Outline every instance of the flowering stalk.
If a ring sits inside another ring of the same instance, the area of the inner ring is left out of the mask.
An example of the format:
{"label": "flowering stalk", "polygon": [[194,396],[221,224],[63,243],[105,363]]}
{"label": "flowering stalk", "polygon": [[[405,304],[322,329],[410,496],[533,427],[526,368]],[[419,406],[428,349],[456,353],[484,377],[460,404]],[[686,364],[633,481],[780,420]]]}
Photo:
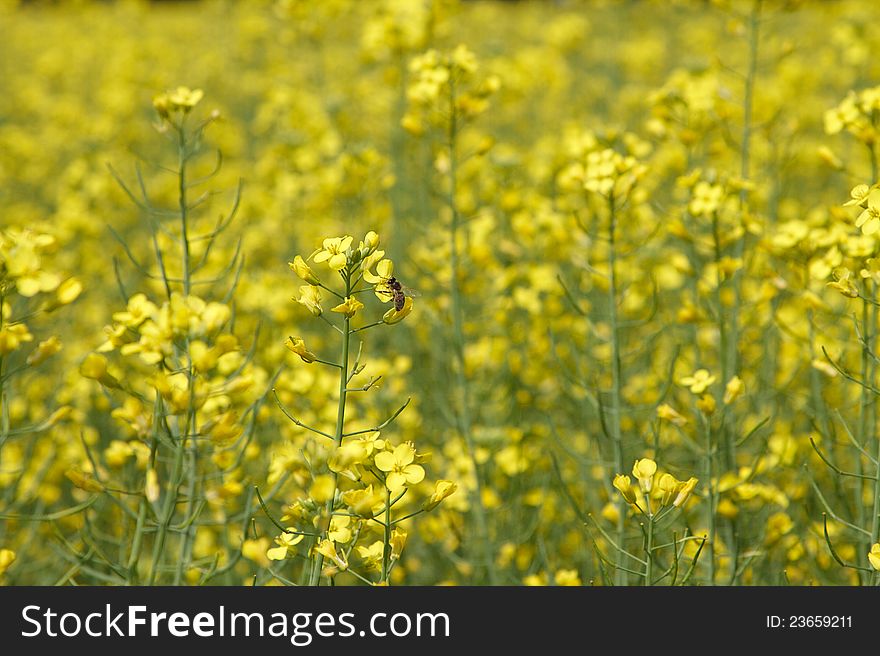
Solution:
{"label": "flowering stalk", "polygon": [[[645,520],[639,523],[643,533],[643,558],[627,551],[625,547],[611,538],[598,522],[593,523],[626,564],[614,566],[627,572],[638,575],[644,586],[652,586],[671,576],[671,585],[676,585],[684,544],[690,540],[700,540],[700,545],[692,559],[690,569],[680,584],[686,583],[697,564],[705,539],[686,535],[681,538],[673,531],[672,543],[656,544],[657,532],[663,525],[665,519],[677,510],[684,508],[699,481],[694,477],[682,482],[668,473],[659,473],[657,463],[649,458],[635,460],[632,470],[633,481],[629,475],[616,474],[612,483],[627,508],[631,508]],[[658,577],[655,567],[661,563],[660,553],[671,547],[670,564]],[[633,561],[642,567],[639,571],[630,566]],[[606,558],[600,553],[603,562]]]}
{"label": "flowering stalk", "polygon": [[[341,335],[341,352],[339,364],[335,365],[339,368],[339,395],[336,424],[334,436],[334,443],[337,448],[342,446],[347,395],[347,387],[349,380],[349,356],[350,342],[352,334],[350,317],[345,315]],[[321,534],[326,534],[329,530],[332,517],[338,484],[338,473],[334,470],[331,474],[333,482],[333,492],[326,504],[324,509],[325,523]],[[319,584],[324,560],[323,553],[317,552],[309,579],[309,585],[314,586]],[[343,281],[345,291],[344,298],[350,298],[352,293],[352,275],[351,270],[347,267],[340,271]]]}
{"label": "flowering stalk", "polygon": [[[345,422],[349,392],[366,392],[374,387],[379,378],[371,378],[367,385],[351,387],[352,380],[365,369],[360,348],[352,364],[351,341],[355,334],[383,325],[393,325],[401,321],[412,311],[413,301],[393,274],[394,263],[378,248],[379,236],[371,230],[356,248],[351,236],[328,238],[310,257],[314,262],[326,264],[343,281],[341,293],[324,284],[300,255],[289,265],[306,285],[300,287],[301,296],[296,301],[309,309],[313,316],[323,318],[341,337],[341,351],[339,363],[321,359],[307,348],[302,338],[289,337],[285,346],[307,364],[319,363],[339,370],[336,424],[332,434],[298,420],[277,400],[285,415],[296,425],[330,442],[329,448],[318,455],[330,473],[322,473],[314,463],[307,463],[312,483],[308,498],[298,498],[282,520],[302,521],[305,527],[286,527],[268,516],[283,533],[274,539],[277,546],[268,550],[267,556],[272,562],[288,559],[305,536],[313,537],[307,566],[302,573],[304,583],[319,585],[323,575],[331,579],[343,571],[365,583],[387,585],[395,562],[399,557],[406,540],[406,532],[395,525],[422,512],[430,510],[455,491],[455,484],[438,480],[434,495],[418,510],[393,520],[391,511],[425,476],[425,469],[417,462],[422,458],[410,441],[395,445],[379,436],[409,404],[409,399],[394,414],[372,428],[345,431]],[[354,327],[353,318],[366,307],[357,297],[369,290],[361,282],[369,284],[378,299],[394,305],[378,320]],[[340,301],[331,311],[344,315],[340,326],[323,317],[321,290],[327,290]],[[349,558],[354,552],[367,569],[379,573],[379,582],[373,581],[353,568]],[[373,529],[371,521],[382,527],[381,539],[366,545],[356,543]],[[381,485],[384,495],[375,490],[373,485]]]}

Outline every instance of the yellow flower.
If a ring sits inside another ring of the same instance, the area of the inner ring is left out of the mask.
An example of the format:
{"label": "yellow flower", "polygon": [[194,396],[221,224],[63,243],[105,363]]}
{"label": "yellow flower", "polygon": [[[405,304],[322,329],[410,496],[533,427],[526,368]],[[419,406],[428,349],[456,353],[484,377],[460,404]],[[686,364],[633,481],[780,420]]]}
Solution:
{"label": "yellow flower", "polygon": [[314,552],[322,555],[326,558],[332,560],[340,570],[345,571],[348,567],[348,563],[345,557],[344,553],[338,553],[333,542],[328,539],[324,539],[314,548]]}
{"label": "yellow flower", "polygon": [[63,346],[57,336],[52,336],[41,342],[34,351],[29,354],[26,360],[27,364],[33,366],[37,366],[53,355],[59,352]]}
{"label": "yellow flower", "polygon": [[318,250],[312,257],[313,261],[320,263],[326,261],[331,269],[338,271],[346,267],[348,259],[347,253],[354,239],[350,236],[343,237],[327,238],[323,240],[323,248]]}
{"label": "yellow flower", "polygon": [[725,392],[723,399],[723,403],[727,405],[731,403],[742,394],[744,388],[744,384],[742,380],[739,376],[735,376],[730,379],[726,385]]}
{"label": "yellow flower", "polygon": [[33,336],[25,324],[20,323],[4,326],[0,331],[0,355],[6,355],[16,350],[23,343],[33,341]]}
{"label": "yellow flower", "polygon": [[[184,86],[180,86],[175,89],[167,92],[158,96],[153,99],[153,105],[159,115],[164,119],[169,119],[171,114],[175,112],[181,111],[186,114],[201,101],[205,93],[200,89],[193,90]],[[215,111],[212,118],[219,114]]]}
{"label": "yellow flower", "polygon": [[435,484],[435,488],[430,498],[423,504],[423,509],[427,511],[433,510],[435,508],[445,499],[453,494],[457,489],[457,484],[451,481],[445,480],[438,480]]}
{"label": "yellow flower", "polygon": [[661,505],[665,506],[670,504],[674,499],[678,491],[683,487],[684,483],[676,479],[670,473],[664,473],[659,478],[657,485],[658,488],[661,493]]}
{"label": "yellow flower", "polygon": [[694,216],[706,216],[710,215],[718,210],[724,197],[725,193],[724,188],[720,185],[713,185],[705,181],[700,181],[694,186],[692,198],[688,206],[688,211]]}
{"label": "yellow flower", "polygon": [[531,587],[541,587],[547,585],[547,579],[545,573],[541,572],[541,573],[529,575],[523,578],[523,585]]}
{"label": "yellow flower", "polygon": [[865,268],[860,270],[860,276],[864,279],[871,279],[876,284],[880,284],[880,258],[868,258],[866,261]]}
{"label": "yellow flower", "polygon": [[704,369],[699,369],[691,376],[684,377],[679,380],[679,384],[689,388],[691,392],[698,395],[703,393],[710,386],[716,381],[716,377],[710,374],[708,370]]}
{"label": "yellow flower", "polygon": [[865,202],[871,192],[871,190],[869,186],[865,184],[860,184],[853,188],[850,193],[851,199],[843,203],[843,206],[850,206],[859,205]]}
{"label": "yellow flower", "polygon": [[293,261],[289,262],[289,266],[302,280],[310,285],[319,285],[320,281],[305,261],[300,255],[296,255]]}
{"label": "yellow flower", "polygon": [[714,397],[710,394],[703,394],[696,402],[697,407],[701,412],[707,416],[711,416],[715,412],[717,405]]}
{"label": "yellow flower", "polygon": [[306,348],[305,344],[303,339],[298,337],[289,337],[285,342],[285,346],[291,351],[299,355],[302,360],[307,363],[313,363],[317,358],[317,356]]}
{"label": "yellow flower", "polygon": [[384,323],[391,325],[395,324],[401,321],[410,314],[413,308],[413,298],[407,295],[405,298],[403,307],[399,310],[393,307],[388,310],[383,316]]}
{"label": "yellow flower", "polygon": [[344,302],[332,308],[331,311],[343,314],[348,318],[354,317],[355,313],[364,307],[363,303],[353,297],[347,297]]}
{"label": "yellow flower", "polygon": [[132,296],[128,301],[126,310],[122,312],[117,312],[112,315],[113,320],[129,328],[136,329],[148,319],[156,316],[158,312],[158,307],[153,303],[149,301],[146,295],[141,292]]}
{"label": "yellow flower", "polygon": [[5,548],[0,550],[0,576],[2,576],[16,559],[16,555],[14,551]]}
{"label": "yellow flower", "polygon": [[826,285],[835,289],[844,296],[850,298],[857,298],[859,295],[858,289],[851,279],[852,273],[847,267],[837,267],[832,272],[833,281]]}
{"label": "yellow flower", "polygon": [[632,504],[634,503],[636,498],[632,488],[631,478],[628,475],[618,474],[613,478],[613,485],[621,494],[627,503]]}
{"label": "yellow flower", "polygon": [[328,474],[323,474],[315,477],[309,491],[310,498],[317,503],[322,504],[332,499],[335,491],[335,484],[334,477]]}
{"label": "yellow flower", "polygon": [[285,532],[273,539],[277,546],[266,551],[266,555],[269,560],[279,561],[287,558],[288,554],[293,547],[303,540],[304,536],[301,534],[297,534]]}
{"label": "yellow flower", "polygon": [[373,252],[378,246],[380,240],[379,236],[376,232],[371,230],[365,236],[363,242],[365,246],[369,249],[369,252]]}
{"label": "yellow flower", "polygon": [[860,228],[864,235],[871,235],[880,231],[880,189],[873,189],[863,201],[867,204],[865,208],[857,218],[855,223],[856,227]]}
{"label": "yellow flower", "polygon": [[633,476],[638,480],[641,488],[644,492],[650,492],[653,484],[653,478],[657,470],[657,465],[655,461],[647,459],[636,459],[632,471]]}
{"label": "yellow flower", "polygon": [[557,586],[569,586],[574,587],[581,586],[582,582],[577,571],[573,569],[559,569],[554,576],[554,581]]}
{"label": "yellow flower", "polygon": [[403,549],[404,549],[407,539],[407,533],[404,529],[396,528],[392,532],[390,541],[391,547],[390,559],[395,560],[399,559]]}
{"label": "yellow flower", "polygon": [[346,543],[350,541],[352,537],[351,525],[351,517],[347,515],[334,515],[331,520],[330,526],[328,532],[328,538],[337,543]]}
{"label": "yellow flower", "polygon": [[[868,558],[871,566],[876,570],[880,571],[880,543],[873,544],[869,553],[868,554]],[[0,560],[0,567],[2,567],[2,560]]]}
{"label": "yellow flower", "polygon": [[364,565],[367,569],[374,570],[381,570],[385,544],[381,541],[377,540],[369,546],[357,546],[356,549],[360,558],[364,561]]}
{"label": "yellow flower", "polygon": [[243,542],[241,546],[241,556],[256,563],[263,567],[267,567],[271,564],[266,555],[270,543],[269,538],[265,536],[257,539],[248,539]]}
{"label": "yellow flower", "polygon": [[323,311],[321,304],[322,295],[319,287],[312,284],[300,286],[300,297],[296,301],[304,306],[316,317],[320,316]]}
{"label": "yellow flower", "polygon": [[383,302],[389,302],[393,300],[394,293],[387,281],[393,277],[394,264],[392,260],[388,259],[382,259],[376,265],[376,271],[375,275],[370,269],[365,269],[363,273],[363,277],[366,282],[375,286],[374,290],[377,297]]}
{"label": "yellow flower", "polygon": [[678,492],[673,504],[674,507],[679,507],[686,502],[695,488],[698,482],[698,478],[691,477],[683,485]]}
{"label": "yellow flower", "polygon": [[687,419],[679,413],[668,404],[662,404],[657,407],[656,413],[658,418],[667,420],[676,425],[677,426],[682,426],[687,423]]}
{"label": "yellow flower", "polygon": [[65,280],[56,290],[56,299],[58,304],[63,305],[69,304],[76,300],[82,292],[83,288],[82,284],[76,277]]}
{"label": "yellow flower", "polygon": [[393,452],[384,451],[376,455],[374,461],[379,470],[387,473],[385,485],[392,493],[402,490],[407,484],[412,485],[419,483],[424,479],[425,473],[424,468],[417,464],[413,464],[416,454],[414,447],[409,443],[404,443],[397,446]]}
{"label": "yellow flower", "polygon": [[106,358],[100,355],[92,353],[85,358],[80,367],[80,373],[83,377],[96,380],[106,387],[119,387],[119,381],[108,372]]}
{"label": "yellow flower", "polygon": [[384,507],[383,495],[374,491],[372,484],[363,489],[351,490],[343,493],[343,500],[356,515],[367,519],[371,518]]}
{"label": "yellow flower", "polygon": [[157,473],[154,468],[150,467],[146,472],[144,489],[147,500],[154,504],[160,498],[160,490]]}

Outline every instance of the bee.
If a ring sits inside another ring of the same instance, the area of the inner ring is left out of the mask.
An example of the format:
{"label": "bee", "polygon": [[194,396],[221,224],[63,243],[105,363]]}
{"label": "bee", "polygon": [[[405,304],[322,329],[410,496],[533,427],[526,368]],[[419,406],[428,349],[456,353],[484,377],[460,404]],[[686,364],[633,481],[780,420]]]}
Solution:
{"label": "bee", "polygon": [[412,296],[417,296],[418,294],[409,288],[405,286],[396,278],[392,276],[384,280],[386,288],[394,303],[395,310],[399,312],[404,308],[407,295]]}

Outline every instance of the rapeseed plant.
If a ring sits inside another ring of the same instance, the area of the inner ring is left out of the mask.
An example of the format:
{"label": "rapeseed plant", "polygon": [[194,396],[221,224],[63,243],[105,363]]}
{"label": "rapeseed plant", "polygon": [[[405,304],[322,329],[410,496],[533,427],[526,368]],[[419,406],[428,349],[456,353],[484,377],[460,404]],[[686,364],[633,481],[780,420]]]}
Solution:
{"label": "rapeseed plant", "polygon": [[1,3],[0,75],[10,89],[0,100],[0,575],[9,584],[701,584],[879,584],[880,509],[877,352],[880,212],[878,160],[875,5],[858,1],[781,3],[734,0],[682,7],[680,3],[473,3],[450,0],[266,1],[251,3]]}

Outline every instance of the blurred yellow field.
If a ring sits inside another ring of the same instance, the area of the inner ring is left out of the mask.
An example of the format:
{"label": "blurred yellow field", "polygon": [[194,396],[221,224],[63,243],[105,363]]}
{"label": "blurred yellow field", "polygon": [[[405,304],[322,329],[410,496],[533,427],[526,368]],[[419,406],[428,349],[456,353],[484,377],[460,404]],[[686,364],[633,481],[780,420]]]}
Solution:
{"label": "blurred yellow field", "polygon": [[785,0],[496,2],[439,0],[196,2],[0,2],[0,566],[0,584],[21,585],[880,585],[880,354],[880,81],[878,8],[873,2]]}

